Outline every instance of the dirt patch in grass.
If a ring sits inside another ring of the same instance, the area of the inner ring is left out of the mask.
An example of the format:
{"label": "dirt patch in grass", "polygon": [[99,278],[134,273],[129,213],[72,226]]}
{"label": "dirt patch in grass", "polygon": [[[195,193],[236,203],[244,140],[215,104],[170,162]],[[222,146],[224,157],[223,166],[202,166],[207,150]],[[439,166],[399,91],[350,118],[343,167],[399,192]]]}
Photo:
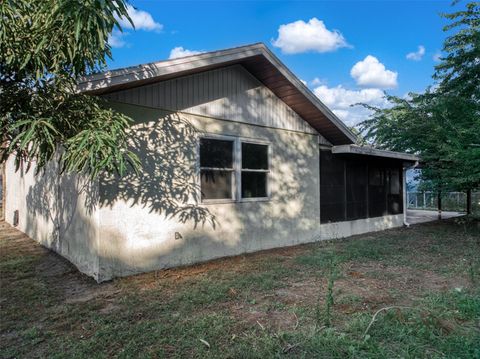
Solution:
{"label": "dirt patch in grass", "polygon": [[292,260],[297,255],[305,252],[309,250],[309,244],[261,251],[232,257],[222,258],[202,263],[181,267],[172,268],[141,274],[134,275],[127,278],[117,278],[116,281],[129,286],[134,286],[139,290],[152,290],[165,283],[174,283],[178,284],[187,282],[193,279],[207,278],[211,275],[217,275],[220,273],[226,273],[240,275],[254,271],[267,266],[269,262],[273,261],[288,266],[292,266]]}
{"label": "dirt patch in grass", "polygon": [[341,303],[335,308],[345,313],[351,313],[375,310],[390,305],[410,306],[423,297],[425,293],[436,292],[444,292],[468,286],[468,281],[463,277],[458,276],[446,277],[432,271],[404,266],[390,265],[383,263],[370,262],[365,264],[356,263],[351,266],[344,277],[338,280],[335,285],[339,302],[345,297],[353,297],[357,299],[352,303]]}
{"label": "dirt patch in grass", "polygon": [[275,294],[279,300],[288,305],[314,305],[317,297],[324,291],[325,284],[323,280],[317,280],[312,278],[308,278],[300,281],[296,281],[290,282],[288,286],[275,291]]}
{"label": "dirt patch in grass", "polygon": [[63,300],[66,304],[87,302],[100,297],[107,298],[121,292],[113,283],[107,283],[100,285],[96,285],[92,283],[92,279],[84,275],[79,275],[78,270],[72,265],[56,254],[48,251],[42,254],[42,260],[36,265],[35,270],[36,275],[44,281],[54,291],[58,294],[58,298]]}
{"label": "dirt patch in grass", "polygon": [[290,312],[283,310],[273,309],[260,305],[250,305],[243,303],[236,303],[230,307],[231,312],[243,326],[251,329],[266,330],[273,332],[281,332],[289,330],[294,330],[299,324],[299,320],[297,316],[294,312]]}

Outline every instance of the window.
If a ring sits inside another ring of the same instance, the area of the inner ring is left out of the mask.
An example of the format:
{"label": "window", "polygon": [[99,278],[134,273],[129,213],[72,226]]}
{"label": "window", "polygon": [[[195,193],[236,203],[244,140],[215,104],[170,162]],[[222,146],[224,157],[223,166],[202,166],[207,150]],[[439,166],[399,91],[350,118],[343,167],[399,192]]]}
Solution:
{"label": "window", "polygon": [[221,137],[217,138],[204,138],[200,139],[200,179],[201,195],[202,201],[207,200],[240,200],[261,199],[268,198],[269,151],[268,145],[246,141],[236,138]]}
{"label": "window", "polygon": [[233,146],[234,142],[232,140],[200,139],[200,170],[201,196],[202,200],[207,199],[233,199],[232,185],[233,181]]}
{"label": "window", "polygon": [[269,169],[268,166],[268,145],[249,143],[241,143],[241,156],[242,160],[241,177],[241,198],[263,198],[267,197],[267,177]]}

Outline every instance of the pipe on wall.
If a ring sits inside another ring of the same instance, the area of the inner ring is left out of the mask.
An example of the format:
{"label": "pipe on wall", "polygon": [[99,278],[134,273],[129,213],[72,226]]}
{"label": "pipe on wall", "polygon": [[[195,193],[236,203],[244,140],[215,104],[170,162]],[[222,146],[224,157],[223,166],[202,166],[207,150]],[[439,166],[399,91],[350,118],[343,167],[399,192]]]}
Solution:
{"label": "pipe on wall", "polygon": [[409,227],[410,225],[407,220],[407,210],[408,206],[407,199],[407,183],[406,174],[407,170],[412,169],[416,169],[414,168],[418,167],[419,163],[417,160],[414,165],[408,166],[403,167],[403,204],[404,202],[403,211],[404,218],[403,222],[404,226]]}

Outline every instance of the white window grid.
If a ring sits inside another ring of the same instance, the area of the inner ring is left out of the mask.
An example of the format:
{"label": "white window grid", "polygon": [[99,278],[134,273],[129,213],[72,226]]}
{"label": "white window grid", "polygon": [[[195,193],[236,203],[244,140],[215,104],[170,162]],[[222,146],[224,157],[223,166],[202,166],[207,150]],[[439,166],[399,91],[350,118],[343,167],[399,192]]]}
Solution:
{"label": "white window grid", "polygon": [[[262,139],[258,139],[235,136],[211,134],[205,134],[200,137],[197,146],[197,160],[198,196],[203,204],[232,203],[269,201],[271,198],[270,184],[271,180],[271,143]],[[233,142],[233,169],[202,167],[200,165],[200,139],[213,139],[231,141]],[[201,199],[201,189],[200,174],[201,170],[214,170],[231,171],[232,179],[232,187],[231,185],[232,195],[230,199]],[[266,190],[267,196],[265,197],[241,198],[241,175],[243,171],[248,172],[257,172],[266,173]],[[242,169],[242,143],[247,143],[263,145],[267,145],[267,151],[268,169]]]}

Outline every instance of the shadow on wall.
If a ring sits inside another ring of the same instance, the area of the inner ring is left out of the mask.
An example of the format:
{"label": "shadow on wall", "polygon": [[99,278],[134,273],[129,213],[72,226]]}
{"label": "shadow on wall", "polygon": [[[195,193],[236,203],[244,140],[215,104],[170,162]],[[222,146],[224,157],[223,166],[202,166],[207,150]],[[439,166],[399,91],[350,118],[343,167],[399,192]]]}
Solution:
{"label": "shadow on wall", "polygon": [[175,219],[181,223],[192,222],[195,228],[199,225],[211,225],[214,229],[216,225],[215,216],[206,208],[200,205],[200,190],[196,176],[197,144],[198,135],[196,130],[188,121],[177,114],[170,114],[155,121],[136,124],[132,129],[135,135],[131,139],[131,146],[141,160],[142,168],[138,173],[130,173],[123,177],[113,176],[100,178],[100,206],[112,206],[119,200],[125,201],[130,207],[139,206],[169,219]]}
{"label": "shadow on wall", "polygon": [[[63,240],[66,236],[75,237],[75,240],[93,238],[92,234],[96,229],[88,218],[95,212],[98,201],[98,188],[97,183],[84,176],[73,174],[61,174],[57,161],[52,161],[36,176],[26,195],[27,215],[25,232],[47,246],[63,254],[70,254],[70,245]],[[19,169],[24,180],[29,176],[33,176],[34,168],[30,169],[30,173],[24,172],[23,167]],[[62,247],[65,243],[67,247]]]}
{"label": "shadow on wall", "polygon": [[[154,63],[147,64],[141,65],[142,71],[132,74],[130,66],[123,69],[115,70],[115,76],[103,78],[102,80],[98,81],[90,81],[82,84],[82,91],[86,91],[93,90],[93,82],[98,86],[108,86],[112,84],[112,80],[114,77],[116,81],[121,80],[120,83],[125,83],[131,81],[130,77],[133,75],[133,80],[146,80],[150,79],[157,74],[158,70]],[[80,80],[86,80],[85,79]]]}
{"label": "shadow on wall", "polygon": [[117,91],[103,95],[104,98],[114,102],[123,103],[173,111],[185,111],[189,113],[272,127],[292,129],[312,133],[317,133],[305,121],[241,65],[235,65],[222,68],[180,77],[158,82],[148,85]]}
{"label": "shadow on wall", "polygon": [[[272,130],[269,134],[259,135],[262,129],[249,125],[205,118],[195,121],[195,116],[173,113],[169,111],[186,111],[214,117],[248,121],[254,124],[284,125],[286,120],[306,124],[303,120],[239,64],[225,68],[159,82],[103,95],[118,110],[137,120],[132,129],[132,146],[141,159],[143,168],[141,174],[132,174],[123,178],[108,178],[100,182],[100,205],[113,207],[119,199],[131,206],[147,207],[151,213],[161,214],[168,218],[176,218],[180,223],[193,222],[195,226],[209,224],[215,228],[218,224],[215,215],[200,203],[196,164],[198,134],[196,129],[201,129],[205,132],[266,139],[274,145],[279,144],[273,153],[272,166],[271,170],[274,176],[283,174],[282,178],[272,182],[271,192],[280,205],[275,208],[268,208],[268,213],[249,212],[247,221],[231,221],[238,222],[235,228],[242,229],[242,223],[248,223],[258,228],[269,227],[268,221],[287,219],[305,224],[305,219],[300,216],[305,203],[318,198],[318,189],[304,185],[319,176],[315,169],[318,164],[318,147],[311,145],[311,141],[283,130]],[[313,156],[316,163],[312,166],[311,159],[306,160],[303,156]],[[143,68],[146,74],[154,70],[147,65]],[[248,207],[238,203],[232,210],[237,213],[237,207]],[[222,216],[222,223],[228,226],[227,220]],[[268,206],[258,206],[261,212]],[[278,222],[271,226],[279,226]],[[241,211],[239,217],[245,214]],[[290,222],[289,229],[293,227]]]}
{"label": "shadow on wall", "polygon": [[[72,174],[60,174],[58,164],[54,161],[38,174],[26,195],[27,215],[25,232],[55,250],[65,254],[61,241],[69,231],[74,231],[79,240],[92,237],[91,234],[95,229],[89,218],[97,208],[97,203],[101,206],[111,206],[120,199],[132,206],[139,206],[169,219],[175,218],[180,223],[193,223],[194,227],[207,224],[215,229],[217,224],[215,216],[206,208],[199,205],[200,188],[197,182],[195,169],[196,161],[197,131],[189,122],[174,113],[151,122],[136,124],[133,129],[136,135],[131,138],[132,149],[137,153],[142,162],[142,169],[137,173],[130,173],[123,177],[102,177],[96,182],[84,177]],[[33,175],[33,167],[26,172],[21,165],[21,176]]]}
{"label": "shadow on wall", "polygon": [[[132,146],[142,160],[142,171],[138,174],[131,174],[123,178],[104,178],[100,184],[100,207],[112,208],[114,212],[107,213],[102,224],[102,249],[100,255],[106,277],[122,275],[203,261],[215,258],[305,242],[319,239],[319,216],[318,149],[317,138],[312,135],[188,115],[171,114],[161,110],[127,104],[116,104],[115,108],[136,119],[133,130]],[[196,169],[198,138],[203,132],[260,139],[268,142],[272,145],[270,175],[271,200],[267,201],[240,202],[209,205],[202,205]],[[179,223],[193,222],[194,228],[175,225]],[[176,231],[182,234],[182,239],[173,238]],[[227,98],[223,106],[229,106]],[[156,219],[154,215],[163,216]]]}

